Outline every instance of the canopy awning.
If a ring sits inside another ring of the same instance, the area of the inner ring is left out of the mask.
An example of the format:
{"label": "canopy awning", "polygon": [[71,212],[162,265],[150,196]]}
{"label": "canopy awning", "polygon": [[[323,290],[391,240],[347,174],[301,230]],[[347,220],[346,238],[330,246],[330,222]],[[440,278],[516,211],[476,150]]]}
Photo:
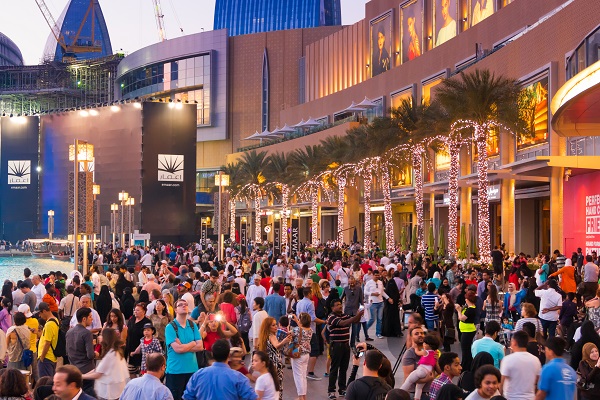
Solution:
{"label": "canopy awning", "polygon": [[360,103],[355,106],[362,109],[371,109],[377,107],[378,105],[379,104],[375,103],[366,97],[365,98],[365,99]]}
{"label": "canopy awning", "polygon": [[313,127],[320,126],[321,124],[311,117],[306,121],[304,122],[303,127]]}
{"label": "canopy awning", "polygon": [[242,139],[245,140],[258,140],[259,138],[260,133],[257,130],[256,132],[248,137]]}
{"label": "canopy awning", "polygon": [[342,111],[342,113],[345,112],[361,112],[365,110],[365,108],[360,107],[353,101],[350,106]]}
{"label": "canopy awning", "polygon": [[303,119],[297,124],[292,126],[292,127],[297,128],[301,128],[303,127],[305,122],[307,122]]}
{"label": "canopy awning", "polygon": [[293,128],[286,124],[285,124],[283,128],[279,129],[278,133],[292,133],[296,132],[296,129]]}

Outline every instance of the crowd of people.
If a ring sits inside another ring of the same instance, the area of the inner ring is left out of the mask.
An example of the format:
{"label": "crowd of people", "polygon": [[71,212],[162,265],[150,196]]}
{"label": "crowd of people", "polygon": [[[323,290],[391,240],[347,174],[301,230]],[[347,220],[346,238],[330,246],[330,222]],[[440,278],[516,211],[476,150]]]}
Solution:
{"label": "crowd of people", "polygon": [[[600,292],[598,288],[598,260],[595,254],[583,255],[580,249],[568,259],[558,251],[535,258],[507,253],[499,246],[494,249],[490,265],[475,260],[438,260],[403,250],[389,253],[365,252],[357,244],[340,248],[328,243],[315,250],[304,249],[293,255],[274,253],[271,247],[229,245],[224,260],[219,260],[212,246],[197,243],[182,247],[169,244],[121,249],[99,248],[89,255],[90,273],[54,271],[40,276],[25,268],[22,280],[3,282],[0,305],[0,356],[6,368],[0,370],[0,398],[119,399],[250,399],[273,400],[293,397],[302,400],[316,394],[317,398],[376,399],[518,399],[596,399],[600,393]],[[379,338],[406,336],[404,349],[390,359],[376,347]],[[308,381],[328,380],[327,393],[314,393]],[[295,387],[283,387],[285,370],[291,370]],[[315,372],[318,358],[325,359],[325,374]],[[395,381],[397,367],[402,367],[403,381]]]}

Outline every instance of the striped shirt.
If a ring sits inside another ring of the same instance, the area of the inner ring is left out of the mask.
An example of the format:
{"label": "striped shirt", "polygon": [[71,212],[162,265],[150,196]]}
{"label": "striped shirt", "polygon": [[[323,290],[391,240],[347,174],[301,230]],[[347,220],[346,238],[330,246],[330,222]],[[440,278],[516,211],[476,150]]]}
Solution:
{"label": "striped shirt", "polygon": [[434,309],[435,304],[437,299],[439,302],[439,296],[433,293],[429,293],[424,294],[421,299],[421,303],[425,311],[425,320],[438,320],[439,316],[435,314]]}
{"label": "striped shirt", "polygon": [[332,343],[337,342],[348,343],[350,338],[350,325],[346,326],[341,326],[339,323],[346,320],[352,318],[352,316],[346,314],[342,314],[338,315],[333,313],[328,316],[327,322],[329,333],[329,338]]}

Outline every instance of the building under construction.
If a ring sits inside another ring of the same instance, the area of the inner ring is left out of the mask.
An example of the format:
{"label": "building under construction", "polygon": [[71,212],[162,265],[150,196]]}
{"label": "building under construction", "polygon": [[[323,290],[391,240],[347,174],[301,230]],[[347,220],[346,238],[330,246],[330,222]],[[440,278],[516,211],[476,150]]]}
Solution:
{"label": "building under construction", "polygon": [[0,112],[7,115],[31,115],[39,113],[55,112],[68,109],[113,102],[115,93],[115,79],[118,63],[124,58],[123,53],[96,59],[64,62],[48,60],[37,66],[24,66],[0,67]]}
{"label": "building under construction", "polygon": [[0,112],[6,115],[31,115],[113,102],[115,92],[114,83],[118,64],[124,56],[123,54],[113,55],[110,39],[102,11],[97,0],[70,0],[58,20],[54,19],[44,0],[35,0],[50,28],[51,32],[47,43],[43,63],[35,66],[22,66],[22,62],[0,63]]}

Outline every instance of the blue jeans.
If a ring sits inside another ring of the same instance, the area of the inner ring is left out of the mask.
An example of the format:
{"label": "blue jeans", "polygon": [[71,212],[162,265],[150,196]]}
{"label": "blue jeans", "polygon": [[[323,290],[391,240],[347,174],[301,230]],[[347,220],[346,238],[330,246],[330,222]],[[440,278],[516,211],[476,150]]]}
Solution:
{"label": "blue jeans", "polygon": [[426,319],[425,321],[427,329],[430,330],[434,330],[437,328],[437,324],[438,320],[428,320]]}
{"label": "blue jeans", "polygon": [[55,373],[56,366],[56,362],[52,362],[46,358],[42,361],[38,360],[38,370],[39,378],[47,376],[49,377],[53,377]]}
{"label": "blue jeans", "polygon": [[369,310],[370,314],[370,319],[367,325],[368,330],[372,326],[375,321],[375,317],[377,319],[376,324],[376,335],[379,336],[381,335],[382,323],[384,305],[383,301],[379,303],[372,303]]}

